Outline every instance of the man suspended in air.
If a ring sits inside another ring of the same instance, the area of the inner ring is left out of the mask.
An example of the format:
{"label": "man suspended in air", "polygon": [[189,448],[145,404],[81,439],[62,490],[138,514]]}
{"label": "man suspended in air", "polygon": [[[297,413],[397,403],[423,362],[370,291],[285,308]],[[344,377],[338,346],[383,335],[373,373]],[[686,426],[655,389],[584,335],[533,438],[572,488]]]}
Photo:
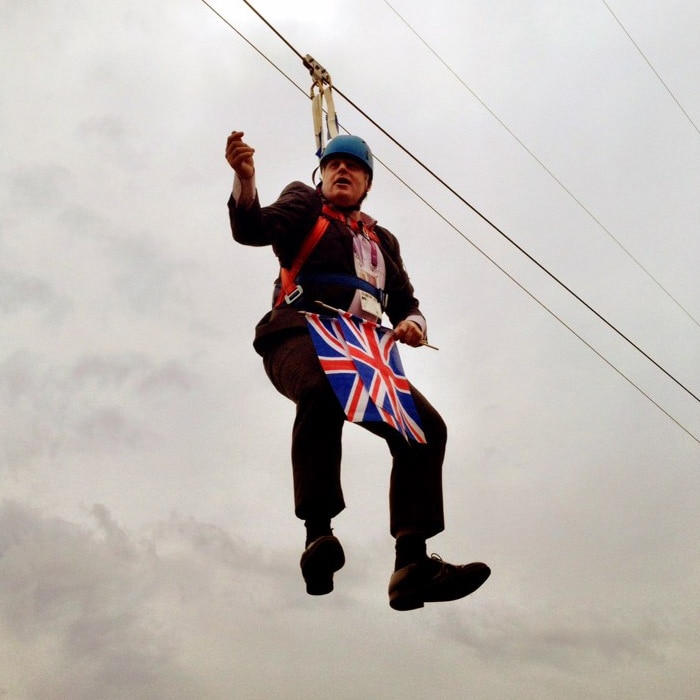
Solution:
{"label": "man suspended in air", "polygon": [[[257,325],[254,346],[274,387],[296,405],[291,452],[296,516],[305,523],[306,540],[300,563],[308,594],[323,595],[333,591],[333,576],[345,563],[343,547],[331,528],[332,519],[345,508],[340,476],[342,431],[350,409],[341,403],[323,367],[318,344],[325,333],[330,349],[352,345],[319,324],[318,338],[313,338],[308,319],[327,309],[340,310],[340,320],[359,319],[349,332],[359,334],[363,319],[371,329],[387,315],[393,327],[393,339],[417,348],[426,342],[426,324],[402,261],[398,239],[360,209],[371,187],[374,170],[372,154],[367,144],[357,136],[339,135],[329,141],[320,158],[321,183],[315,188],[296,181],[287,186],[274,204],[261,208],[255,182],[254,150],[243,141],[243,132],[233,131],[226,141],[226,158],[236,174],[228,206],[233,239],[247,246],[271,245],[281,268],[271,308]],[[397,428],[391,415],[385,420],[350,418],[386,441],[392,458],[389,498],[390,532],[395,539],[396,561],[389,583],[389,603],[397,611],[423,607],[424,603],[459,599],[478,589],[490,575],[489,567],[479,562],[456,566],[427,553],[426,540],[444,530],[442,469],[447,433],[442,417],[413,386],[406,383],[409,432]],[[358,371],[359,397],[364,390]],[[343,366],[354,368],[350,357]]]}

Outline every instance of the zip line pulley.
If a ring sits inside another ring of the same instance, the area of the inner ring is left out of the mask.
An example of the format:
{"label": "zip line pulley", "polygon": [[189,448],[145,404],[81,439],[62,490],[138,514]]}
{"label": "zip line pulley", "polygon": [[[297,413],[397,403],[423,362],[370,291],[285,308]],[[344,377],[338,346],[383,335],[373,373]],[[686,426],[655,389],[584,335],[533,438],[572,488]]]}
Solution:
{"label": "zip line pulley", "polygon": [[[327,70],[308,54],[303,59],[303,64],[310,72],[312,79],[312,85],[310,91],[314,134],[316,147],[316,154],[319,159],[326,145],[326,136],[328,140],[337,136],[339,131],[332,91],[332,80]],[[323,107],[325,101],[326,130],[323,129]]]}

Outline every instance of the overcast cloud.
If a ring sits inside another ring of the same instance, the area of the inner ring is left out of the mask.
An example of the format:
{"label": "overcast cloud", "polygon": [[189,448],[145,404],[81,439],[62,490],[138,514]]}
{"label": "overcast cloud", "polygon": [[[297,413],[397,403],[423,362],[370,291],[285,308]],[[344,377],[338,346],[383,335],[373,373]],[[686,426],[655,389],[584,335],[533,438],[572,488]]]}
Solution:
{"label": "overcast cloud", "polygon": [[[330,597],[307,597],[297,564],[305,532],[293,514],[288,447],[293,408],[270,387],[251,345],[253,327],[267,307],[276,270],[271,251],[237,246],[230,239],[225,205],[232,177],[223,156],[226,134],[241,128],[255,148],[261,199],[268,204],[291,179],[310,180],[315,161],[309,101],[199,1],[49,2],[2,0],[0,144],[0,696],[14,700],[361,699],[690,700],[698,697],[700,416],[698,402],[563,291],[339,97],[340,122],[369,141],[378,157],[639,388],[635,388],[380,166],[365,209],[397,235],[439,352],[406,349],[402,354],[409,376],[443,413],[450,431],[445,477],[447,530],[428,545],[449,561],[486,560],[494,573],[483,589],[467,600],[403,614],[389,610],[386,589],[394,558],[387,513],[388,455],[383,444],[351,425],[345,430],[344,475],[348,508],[334,523],[349,558]],[[301,53],[310,53],[328,69],[338,87],[481,211],[694,393],[700,393],[700,199],[699,5],[691,1],[607,3],[684,108],[684,114],[603,2],[391,2],[488,108],[461,84],[383,1],[259,0],[255,5]],[[309,77],[295,55],[241,2],[221,0],[214,6],[307,92]]]}

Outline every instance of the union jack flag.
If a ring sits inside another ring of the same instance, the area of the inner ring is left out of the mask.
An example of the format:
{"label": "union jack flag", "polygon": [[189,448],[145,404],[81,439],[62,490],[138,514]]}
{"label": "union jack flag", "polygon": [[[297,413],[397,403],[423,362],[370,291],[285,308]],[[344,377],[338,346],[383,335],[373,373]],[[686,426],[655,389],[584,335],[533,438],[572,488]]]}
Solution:
{"label": "union jack flag", "polygon": [[337,318],[306,314],[307,323],[321,364],[342,406],[348,420],[352,422],[377,421],[386,422],[402,434],[407,440],[425,444],[426,440],[402,365],[393,334],[390,330],[346,312],[340,312]]}

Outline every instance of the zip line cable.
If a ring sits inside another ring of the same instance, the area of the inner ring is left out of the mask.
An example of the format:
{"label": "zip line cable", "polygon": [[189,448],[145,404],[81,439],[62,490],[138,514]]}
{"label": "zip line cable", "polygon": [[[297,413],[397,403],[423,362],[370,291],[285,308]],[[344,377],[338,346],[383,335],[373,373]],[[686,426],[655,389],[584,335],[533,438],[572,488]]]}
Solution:
{"label": "zip line cable", "polygon": [[398,147],[417,164],[453,195],[520,252],[555,282],[584,306],[619,336],[638,351],[642,355],[695,400],[700,403],[700,398],[614,325],[526,250],[438,175],[380,125],[366,112],[334,85],[334,91]]}
{"label": "zip line cable", "polygon": [[[394,171],[375,155],[376,159],[401,183],[447,224],[510,279],[539,305],[557,320],[618,374],[636,389],[694,441],[700,444],[700,439],[662,407],[648,394],[557,315],[467,236]],[[668,377],[697,401],[698,397],[649,356],[583,300],[570,290],[516,243],[512,241],[491,222],[420,161],[334,86],[335,91],[410,157],[481,218],[510,242],[578,300],[595,315],[645,357]],[[259,49],[234,26],[205,0],[200,0],[218,17],[297,89],[308,98],[306,91],[302,88]],[[303,62],[304,58],[264,17],[246,1],[242,0],[263,21]]]}
{"label": "zip line cable", "polygon": [[563,326],[596,355],[616,373],[656,407],[662,413],[693,440],[700,445],[700,439],[681,423],[620,369],[616,366],[549,307],[539,299],[483,249],[473,241],[451,221],[375,154],[374,158],[397,180],[459,235],[470,245],[507,277],[529,297]]}
{"label": "zip line cable", "polygon": [[[593,307],[528,252],[519,244],[425,164],[380,125],[366,112],[334,85],[334,91],[406,154],[410,158],[485,222],[554,281],[584,306],[619,336],[634,348],[663,373],[700,404],[700,398],[614,325]],[[304,62],[304,56],[264,17],[252,5],[248,0],[242,0],[247,7],[253,11],[274,34],[278,36],[297,57]]]}
{"label": "zip line cable", "polygon": [[700,323],[654,276],[613,234],[584,204],[545,164],[505,123],[450,66],[400,13],[396,10],[388,0],[383,0],[389,8],[399,19],[424,45],[453,76],[515,140],[576,203],[608,236],[656,285],[699,329]]}
{"label": "zip line cable", "polygon": [[[635,349],[665,375],[690,396],[700,403],[699,397],[613,324],[536,259],[487,217],[412,153],[339,89],[334,85],[335,92],[399,148],[454,196],[478,216],[555,282],[572,296],[619,336]],[[303,63],[305,57],[247,0],[242,1]],[[213,9],[206,0],[201,0],[204,4]],[[294,81],[282,74],[296,86]],[[268,62],[275,64],[265,57]],[[228,26],[233,26],[227,21]],[[220,17],[220,13],[214,12]],[[236,34],[242,35],[236,30]],[[258,53],[264,54],[256,49]]]}
{"label": "zip line cable", "polygon": [[[628,343],[696,401],[700,402],[699,398],[689,389],[597,311],[527,252],[484,215],[454,190],[438,176],[408,151],[360,108],[347,98],[335,85],[333,89],[378,129],[454,195],[530,260],[624,340]],[[619,374],[626,379],[675,423],[700,445],[700,439],[682,425],[609,361],[586,341],[558,316],[539,300],[480,248],[469,239],[463,232],[452,224],[420,195],[412,187],[408,188],[455,230],[477,250],[512,280],[535,301],[544,308]],[[401,183],[407,184],[388,168]]]}
{"label": "zip line cable", "polygon": [[628,31],[606,1],[607,0],[600,0],[602,2],[643,59],[673,100],[699,135],[700,135],[700,130],[696,124],[666,83]]}
{"label": "zip line cable", "polygon": [[[288,75],[281,69],[256,46],[228,20],[222,15],[206,0],[200,0],[207,7],[218,17],[271,66],[295,87],[301,91],[304,95],[308,97],[307,93]],[[259,13],[251,7],[251,8],[257,15]],[[295,53],[299,54],[290,46]],[[287,43],[281,36],[280,38]]]}

